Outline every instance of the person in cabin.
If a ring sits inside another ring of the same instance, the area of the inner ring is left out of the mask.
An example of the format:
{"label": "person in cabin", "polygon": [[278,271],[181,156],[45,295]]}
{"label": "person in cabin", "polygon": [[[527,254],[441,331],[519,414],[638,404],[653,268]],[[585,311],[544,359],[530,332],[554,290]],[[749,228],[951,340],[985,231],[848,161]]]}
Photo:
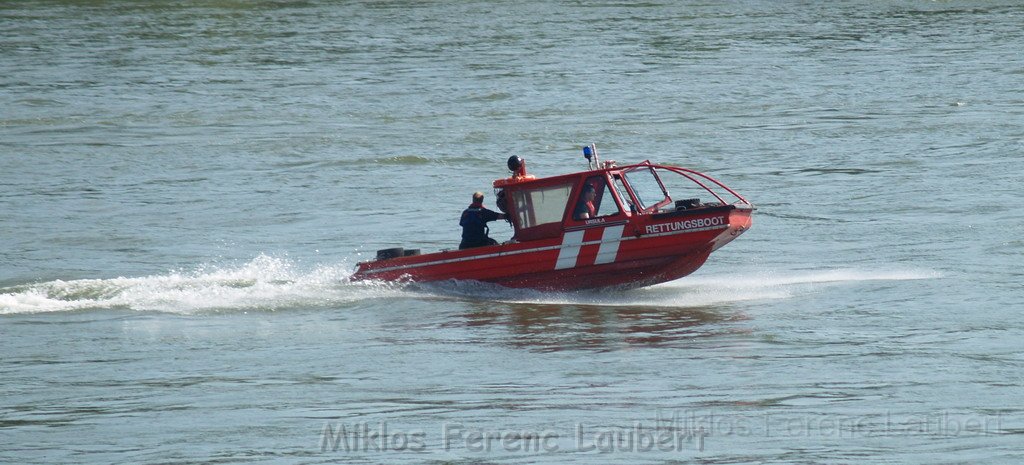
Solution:
{"label": "person in cabin", "polygon": [[579,202],[574,211],[573,218],[576,220],[585,220],[593,218],[596,216],[596,209],[593,202],[596,197],[596,192],[594,186],[585,182]]}
{"label": "person in cabin", "polygon": [[460,225],[463,229],[462,238],[459,249],[465,249],[484,246],[496,245],[499,243],[488,236],[489,229],[486,224],[491,221],[502,219],[507,219],[507,215],[495,212],[486,208],[483,206],[484,196],[483,192],[475,192],[472,197],[472,204],[461,214]]}

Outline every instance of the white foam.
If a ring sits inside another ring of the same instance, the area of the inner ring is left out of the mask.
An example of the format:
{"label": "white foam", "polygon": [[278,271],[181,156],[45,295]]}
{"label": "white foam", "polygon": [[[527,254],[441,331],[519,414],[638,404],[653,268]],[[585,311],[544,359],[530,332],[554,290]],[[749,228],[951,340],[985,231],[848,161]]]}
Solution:
{"label": "white foam", "polygon": [[698,307],[722,303],[789,298],[816,287],[868,281],[898,281],[937,278],[941,274],[929,270],[899,270],[877,271],[853,269],[832,269],[819,271],[797,272],[780,272],[758,271],[706,276],[693,276],[647,288],[624,292],[606,291],[593,291],[562,293],[547,293],[529,290],[513,290],[481,283],[447,282],[422,286],[426,292],[459,297],[479,298],[514,303],[559,304],[575,304],[613,306],[688,307]]}
{"label": "white foam", "polygon": [[262,255],[240,266],[204,266],[190,272],[175,271],[164,275],[131,278],[60,280],[0,290],[0,314],[32,313],[117,308],[190,314],[203,311],[224,310],[271,310],[290,307],[332,305],[372,298],[404,295],[399,286],[376,283],[347,283],[351,267],[346,264],[317,266],[310,271],[298,271],[290,260]]}
{"label": "white foam", "polygon": [[787,286],[811,284],[871,281],[895,281],[929,279],[940,277],[940,273],[929,270],[873,270],[851,269],[828,269],[826,270],[800,272],[788,271],[783,272],[769,271],[747,272],[748,273],[690,277],[657,286],[661,288],[668,287],[682,288],[712,286],[726,286],[734,288],[757,288]]}

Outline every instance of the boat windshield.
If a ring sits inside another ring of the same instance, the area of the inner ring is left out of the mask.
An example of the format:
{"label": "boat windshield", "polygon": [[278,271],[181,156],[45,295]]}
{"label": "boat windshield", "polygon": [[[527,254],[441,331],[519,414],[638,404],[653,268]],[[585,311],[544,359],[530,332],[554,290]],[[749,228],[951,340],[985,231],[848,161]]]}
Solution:
{"label": "boat windshield", "polygon": [[613,187],[616,191],[619,197],[623,202],[624,206],[628,207],[630,213],[636,213],[637,209],[632,200],[622,178],[621,174],[615,174],[613,179],[614,179]]}
{"label": "boat windshield", "polygon": [[623,172],[622,174],[626,181],[632,189],[639,203],[640,209],[647,209],[655,207],[661,203],[669,201],[668,195],[659,179],[651,167],[643,167]]}

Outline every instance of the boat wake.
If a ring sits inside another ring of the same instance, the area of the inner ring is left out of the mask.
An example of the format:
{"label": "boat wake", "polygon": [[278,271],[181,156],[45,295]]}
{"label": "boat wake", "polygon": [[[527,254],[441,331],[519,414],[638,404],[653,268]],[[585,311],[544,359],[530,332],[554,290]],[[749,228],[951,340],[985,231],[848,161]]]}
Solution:
{"label": "boat wake", "polygon": [[174,271],[164,275],[130,278],[62,280],[4,288],[0,288],[0,314],[38,313],[106,309],[120,309],[187,314],[210,312],[253,311],[271,311],[292,308],[332,308],[363,300],[408,295],[400,285],[381,283],[347,283],[352,266],[346,263],[334,265],[319,265],[311,270],[301,271],[293,261],[261,255],[246,263],[232,266],[206,265],[190,271]]}
{"label": "boat wake", "polygon": [[349,264],[319,265],[304,270],[291,260],[261,255],[248,262],[237,265],[205,265],[190,271],[174,271],[163,275],[129,278],[62,280],[0,288],[0,314],[22,314],[115,309],[186,314],[346,307],[359,302],[382,299],[428,298],[484,300],[518,303],[667,307],[695,307],[733,302],[789,298],[817,287],[861,281],[893,281],[936,278],[938,273],[926,270],[878,271],[847,269],[800,272],[759,272],[691,277],[647,288],[629,291],[550,293],[531,290],[509,289],[484,283],[451,281],[425,284],[404,284],[373,282],[348,282],[353,267]]}
{"label": "boat wake", "polygon": [[895,281],[929,279],[940,277],[939,273],[928,270],[908,270],[872,271],[853,269],[831,269],[820,271],[794,272],[779,272],[757,271],[720,275],[692,276],[650,287],[627,291],[589,291],[550,293],[528,290],[510,289],[484,283],[453,281],[415,285],[420,291],[445,296],[494,300],[509,303],[560,304],[570,305],[574,304],[608,306],[684,307],[698,307],[736,302],[790,298],[822,286],[869,281]]}

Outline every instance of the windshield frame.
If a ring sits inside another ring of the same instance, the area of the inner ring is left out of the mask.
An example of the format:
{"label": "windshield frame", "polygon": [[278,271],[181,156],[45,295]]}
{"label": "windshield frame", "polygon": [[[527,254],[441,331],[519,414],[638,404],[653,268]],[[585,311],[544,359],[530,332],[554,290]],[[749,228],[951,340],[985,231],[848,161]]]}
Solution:
{"label": "windshield frame", "polygon": [[[628,187],[633,198],[641,208],[642,213],[653,213],[672,202],[671,196],[657,172],[654,166],[643,164],[624,169],[620,172],[625,185]],[[648,206],[638,193],[634,184],[630,179],[629,175],[633,173],[644,172],[648,172],[654,179],[663,196],[660,200]]]}

